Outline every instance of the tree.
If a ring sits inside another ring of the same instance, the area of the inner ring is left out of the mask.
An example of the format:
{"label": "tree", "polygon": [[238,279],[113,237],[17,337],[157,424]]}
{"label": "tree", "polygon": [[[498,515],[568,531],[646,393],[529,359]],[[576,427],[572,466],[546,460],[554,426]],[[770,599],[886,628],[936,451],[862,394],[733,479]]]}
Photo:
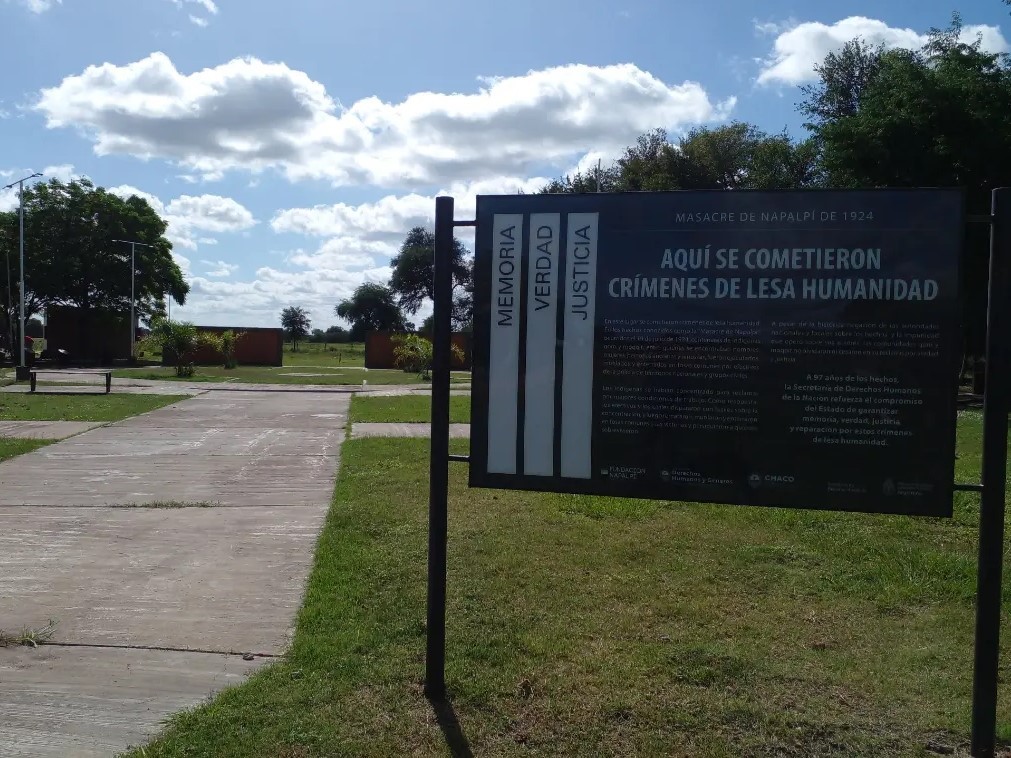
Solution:
{"label": "tree", "polygon": [[325,333],[325,341],[333,343],[346,343],[351,341],[351,336],[348,330],[339,326],[329,326]]}
{"label": "tree", "polygon": [[[388,287],[397,297],[398,305],[408,314],[416,314],[426,300],[434,300],[434,232],[419,226],[409,231],[397,254],[391,261],[392,273]],[[453,285],[453,322],[459,328],[472,321],[472,262],[466,258],[466,250],[460,241],[454,237],[451,264]]]}
{"label": "tree", "polygon": [[350,335],[347,329],[337,326],[332,325],[325,330],[319,329],[313,329],[308,341],[314,343],[344,343],[350,341]]}
{"label": "tree", "polygon": [[283,309],[281,316],[281,322],[286,338],[291,340],[293,344],[293,350],[297,352],[297,343],[310,335],[311,320],[304,308],[296,306],[290,306]]}
{"label": "tree", "polygon": [[336,315],[352,324],[350,334],[353,341],[363,341],[368,331],[384,331],[403,332],[406,326],[404,316],[397,302],[396,296],[390,288],[376,283],[365,283],[356,288],[351,297],[338,304],[335,309]]}
{"label": "tree", "polygon": [[610,168],[590,175],[577,173],[550,183],[541,191],[575,193],[596,192],[598,185],[602,191],[724,190],[796,188],[814,186],[820,183],[817,145],[812,139],[794,143],[786,133],[771,135],[748,123],[736,122],[714,128],[695,128],[672,144],[663,129],[657,129],[640,136]]}
{"label": "tree", "polygon": [[[807,89],[799,110],[811,119],[810,127],[819,146],[822,167],[829,185],[841,187],[966,187],[969,213],[988,213],[991,189],[1006,184],[1011,173],[1011,70],[1006,56],[984,52],[979,41],[963,43],[961,21],[956,15],[947,30],[932,30],[924,47],[918,50],[880,50],[855,41],[837,55],[828,57],[819,69],[820,82]],[[964,335],[967,355],[982,355],[984,342],[988,248],[986,228],[970,228],[962,264]]]}
{"label": "tree", "polygon": [[[56,179],[25,188],[25,288],[26,318],[51,305],[71,305],[80,309],[82,321],[87,323],[96,309],[123,313],[129,310],[131,293],[131,258],[129,245],[114,240],[136,240],[152,247],[136,247],[136,271],[135,282],[138,313],[142,319],[149,319],[168,296],[183,304],[190,288],[171,254],[172,245],[164,236],[167,225],[144,199],[134,196],[123,199],[84,179],[64,183]],[[8,324],[14,321],[19,299],[16,289],[19,236],[17,211],[0,213],[0,250],[12,274],[13,288],[0,288],[0,296]]]}
{"label": "tree", "polygon": [[861,39],[848,41],[839,52],[829,53],[821,64],[814,68],[820,80],[815,84],[801,87],[801,91],[806,99],[798,106],[798,110],[810,120],[804,125],[808,128],[817,130],[818,125],[857,114],[863,94],[881,68],[881,60],[885,50],[883,45],[872,45]]}
{"label": "tree", "polygon": [[[972,211],[987,211],[991,188],[1006,182],[1011,168],[1011,73],[1005,56],[983,52],[979,40],[969,44],[959,41],[962,29],[957,15],[947,30],[932,30],[923,49],[880,51],[855,42],[837,56],[829,56],[819,70],[821,82],[806,90],[807,99],[799,105],[802,112],[812,117],[810,127],[820,142],[823,166],[833,186],[965,186],[969,191]],[[856,81],[847,94],[839,94],[839,80]],[[841,101],[846,104],[837,108],[830,104]]]}

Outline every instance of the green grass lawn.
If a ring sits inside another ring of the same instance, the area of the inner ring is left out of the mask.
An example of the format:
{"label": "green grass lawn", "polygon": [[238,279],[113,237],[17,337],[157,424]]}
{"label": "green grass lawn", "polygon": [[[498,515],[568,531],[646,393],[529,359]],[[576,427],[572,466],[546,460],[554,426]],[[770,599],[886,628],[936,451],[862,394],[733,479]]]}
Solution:
{"label": "green grass lawn", "polygon": [[[352,398],[350,413],[350,422],[391,422],[412,423],[431,422],[431,396],[367,397],[357,395]],[[450,423],[470,423],[470,396],[450,396]]]}
{"label": "green grass lawn", "polygon": [[[302,385],[361,385],[364,380],[370,385],[426,384],[416,374],[395,370],[364,370],[364,343],[358,343],[325,345],[312,343],[300,343],[297,351],[293,351],[290,343],[285,343],[282,367],[240,366],[234,369],[225,369],[219,366],[199,366],[194,376],[181,380],[191,382],[213,382],[268,383]],[[147,366],[114,371],[114,378],[134,378],[160,380],[176,380],[173,367]],[[470,383],[470,372],[454,372],[450,380],[454,383]]]}
{"label": "green grass lawn", "polygon": [[364,343],[330,344],[326,345],[317,343],[299,343],[297,352],[293,350],[290,342],[285,344],[283,352],[283,365],[288,366],[306,365],[311,366],[355,366],[364,367],[365,349]]}
{"label": "green grass lawn", "polygon": [[[364,380],[370,385],[425,384],[417,374],[394,370],[367,370],[352,367],[344,369],[336,366],[289,366],[279,367],[240,366],[234,369],[226,369],[222,367],[204,366],[198,367],[195,376],[180,380],[190,382],[220,382],[229,381],[243,383],[269,383],[299,385],[361,385]],[[114,378],[132,378],[162,380],[178,380],[172,367],[141,367],[114,371]],[[452,379],[453,383],[470,382],[470,374],[465,372],[455,372]]]}
{"label": "green grass lawn", "polygon": [[0,437],[0,461],[31,452],[47,445],[51,444],[57,440],[22,439],[5,437]]}
{"label": "green grass lawn", "polygon": [[[964,747],[968,736],[978,500],[960,493],[952,520],[700,505],[466,489],[466,466],[452,466],[450,506],[447,681],[459,729],[450,735],[478,755],[926,756],[927,746]],[[362,439],[346,442],[333,504],[320,541],[290,655],[207,704],[174,717],[166,733],[135,756],[214,756],[447,755],[447,741],[422,693],[428,474],[426,440]],[[960,419],[959,479],[972,482],[979,474],[980,415],[966,412]],[[998,713],[1004,734],[1011,719],[1011,690],[1004,684]],[[1003,671],[1007,674],[1011,636],[1003,635]]]}
{"label": "green grass lawn", "polygon": [[156,409],[185,398],[176,395],[105,394],[83,395],[7,393],[0,393],[0,420],[58,421],[78,421],[111,422]]}

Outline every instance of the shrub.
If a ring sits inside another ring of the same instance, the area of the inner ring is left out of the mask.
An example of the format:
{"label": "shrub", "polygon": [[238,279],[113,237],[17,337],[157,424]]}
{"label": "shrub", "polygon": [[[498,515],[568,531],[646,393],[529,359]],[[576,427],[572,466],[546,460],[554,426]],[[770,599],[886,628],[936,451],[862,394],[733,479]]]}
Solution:
{"label": "shrub", "polygon": [[[431,341],[416,334],[405,334],[393,336],[395,365],[408,373],[418,373],[421,379],[425,381],[430,380],[434,356],[433,346]],[[453,358],[463,360],[464,356],[459,347],[454,344],[451,348]]]}
{"label": "shrub", "polygon": [[236,333],[229,329],[221,333],[202,332],[197,335],[198,345],[207,345],[220,355],[225,369],[233,369],[237,367],[238,363],[235,355],[237,346],[247,333],[243,332]]}
{"label": "shrub", "polygon": [[225,369],[233,369],[237,367],[238,363],[235,355],[237,346],[244,337],[246,333],[242,332],[235,333],[231,330],[227,330],[220,335],[220,351],[222,355]]}
{"label": "shrub", "polygon": [[152,322],[151,331],[140,343],[144,350],[157,348],[161,352],[172,356],[177,377],[190,377],[194,375],[193,357],[201,345],[213,344],[205,333],[199,333],[193,323],[172,321],[166,318],[158,318]]}
{"label": "shrub", "polygon": [[234,369],[239,365],[236,356],[236,350],[237,346],[245,336],[246,332],[239,332],[237,333],[232,330],[227,330],[219,334],[207,334],[208,343],[221,355],[224,369]]}

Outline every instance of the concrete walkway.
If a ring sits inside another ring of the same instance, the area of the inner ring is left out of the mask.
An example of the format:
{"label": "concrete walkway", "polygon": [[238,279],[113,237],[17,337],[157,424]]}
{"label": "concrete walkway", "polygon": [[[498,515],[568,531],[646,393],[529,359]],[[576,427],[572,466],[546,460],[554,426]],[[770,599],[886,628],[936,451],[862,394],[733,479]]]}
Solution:
{"label": "concrete walkway", "polygon": [[[193,395],[208,391],[251,392],[306,392],[347,394],[360,393],[372,396],[428,395],[431,391],[431,384],[370,384],[330,385],[303,383],[281,383],[273,384],[232,381],[218,382],[188,382],[184,380],[155,380],[113,377],[112,393],[130,392],[148,394],[168,394]],[[68,381],[39,385],[39,392],[60,393],[104,392],[104,385],[72,383]],[[28,393],[30,389],[26,382],[1,386],[0,392]],[[471,384],[452,384],[451,394],[470,394]]]}
{"label": "concrete walkway", "polygon": [[0,421],[0,437],[28,439],[59,440],[85,432],[102,425],[101,422],[40,421]]}
{"label": "concrete walkway", "polygon": [[[431,425],[427,423],[384,423],[360,422],[352,424],[351,433],[351,438],[378,437],[425,438],[431,436]],[[450,438],[470,438],[470,424],[450,424]]]}
{"label": "concrete walkway", "polygon": [[221,687],[242,681],[249,672],[286,649],[332,489],[350,396],[343,394],[212,391],[137,417],[101,427],[0,464],[0,628],[13,632],[59,620],[52,646],[0,649],[0,756],[110,756],[153,735],[168,715],[196,704]]}
{"label": "concrete walkway", "polygon": [[[128,393],[133,394],[149,394],[191,396],[197,395],[207,391],[212,388],[180,384],[175,382],[163,382],[147,385],[116,385],[114,380],[112,394]],[[73,383],[38,384],[37,394],[41,395],[54,394],[86,394],[105,395],[104,384],[100,387],[93,384],[74,384]],[[30,393],[30,386],[26,384],[12,384],[0,387],[0,393]]]}

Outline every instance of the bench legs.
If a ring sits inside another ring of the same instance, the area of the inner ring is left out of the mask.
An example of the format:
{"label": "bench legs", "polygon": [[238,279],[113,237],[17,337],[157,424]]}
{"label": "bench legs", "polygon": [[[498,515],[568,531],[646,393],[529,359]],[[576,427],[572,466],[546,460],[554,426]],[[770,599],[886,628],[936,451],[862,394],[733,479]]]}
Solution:
{"label": "bench legs", "polygon": [[37,380],[37,376],[35,372],[30,372],[30,392],[32,393],[36,392]]}

